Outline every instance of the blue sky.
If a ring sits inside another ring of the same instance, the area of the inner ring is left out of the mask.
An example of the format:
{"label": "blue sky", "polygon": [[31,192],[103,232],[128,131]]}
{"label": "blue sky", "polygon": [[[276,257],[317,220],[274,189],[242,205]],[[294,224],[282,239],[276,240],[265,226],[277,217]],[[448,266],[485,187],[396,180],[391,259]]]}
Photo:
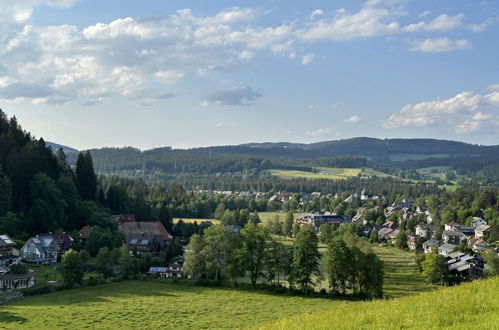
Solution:
{"label": "blue sky", "polygon": [[312,1],[224,1],[94,0],[1,0],[0,6],[0,106],[8,115],[16,115],[25,129],[48,140],[82,149],[106,146],[136,146],[144,149],[161,146],[188,147],[270,141],[312,142],[361,136],[385,138],[402,137],[425,137],[458,140],[482,144],[497,144],[499,139],[499,5],[497,1],[418,0]]}

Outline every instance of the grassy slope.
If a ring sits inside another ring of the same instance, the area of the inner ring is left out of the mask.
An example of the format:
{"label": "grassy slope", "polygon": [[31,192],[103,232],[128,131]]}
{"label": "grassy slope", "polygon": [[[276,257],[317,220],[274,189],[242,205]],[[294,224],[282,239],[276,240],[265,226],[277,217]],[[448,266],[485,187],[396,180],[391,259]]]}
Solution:
{"label": "grassy slope", "polygon": [[336,308],[328,309],[324,308],[324,312],[298,316],[259,326],[265,329],[399,329],[499,329],[499,276],[495,278],[424,293],[418,295],[389,300],[383,300],[345,305],[340,305]]}
{"label": "grassy slope", "polygon": [[414,253],[405,252],[395,248],[381,247],[375,247],[374,252],[384,261],[384,270],[385,274],[383,291],[387,297],[396,297],[423,292],[434,289],[436,287],[426,284],[418,270],[414,260]]}
{"label": "grassy slope", "polygon": [[244,327],[292,316],[302,313],[308,313],[323,309],[332,309],[348,302],[322,298],[296,297],[222,288],[209,288],[193,286],[191,282],[129,281],[25,298],[0,307],[0,328],[14,329],[31,328],[71,328],[75,329],[88,328],[148,328],[153,329],[162,327],[175,328],[227,328]]}

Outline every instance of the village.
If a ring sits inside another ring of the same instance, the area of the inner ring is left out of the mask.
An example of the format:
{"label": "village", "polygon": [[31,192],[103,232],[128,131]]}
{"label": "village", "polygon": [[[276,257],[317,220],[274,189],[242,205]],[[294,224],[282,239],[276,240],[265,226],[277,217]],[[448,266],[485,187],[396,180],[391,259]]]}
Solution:
{"label": "village", "polygon": [[[492,230],[485,220],[479,217],[473,217],[466,222],[461,219],[440,226],[434,223],[434,216],[425,205],[415,206],[416,199],[405,198],[384,207],[378,202],[387,200],[387,196],[367,195],[365,188],[361,193],[348,195],[340,204],[345,205],[360,205],[353,217],[324,210],[308,213],[295,214],[294,226],[299,227],[310,224],[320,236],[327,226],[334,231],[345,225],[354,227],[358,235],[368,238],[372,244],[382,244],[421,254],[437,254],[445,257],[450,274],[465,280],[469,280],[483,277],[488,266],[481,254],[485,252],[498,252],[497,242],[489,240]],[[37,271],[30,269],[30,265],[54,265],[61,261],[61,256],[69,250],[74,248],[85,249],[94,228],[87,225],[80,229],[77,237],[72,237],[67,233],[41,233],[28,239],[20,248],[16,248],[17,244],[6,234],[0,235],[0,290],[7,291],[29,288],[37,284]],[[148,222],[136,221],[134,214],[111,215],[112,222],[116,224],[130,256],[139,256],[146,253],[156,257],[168,248],[175,237],[158,221]],[[188,240],[183,239],[180,253],[170,257],[167,264],[150,266],[145,273],[146,276],[165,278],[188,278],[192,277],[182,272]],[[212,193],[226,196],[237,195],[247,198],[264,198],[270,194],[225,191]],[[276,193],[267,197],[270,202],[284,203],[297,195],[292,193]],[[300,204],[304,205],[321,196],[320,193],[300,194]],[[243,226],[225,224],[226,229],[233,235],[239,235]],[[110,275],[120,276],[120,267],[110,264]],[[198,225],[207,228],[214,225],[213,221],[200,219]],[[85,271],[90,273],[95,272],[95,266],[90,263],[85,265]],[[374,222],[369,214],[383,215]],[[339,194],[327,196],[337,199],[341,198]],[[205,191],[197,193],[209,193]]]}

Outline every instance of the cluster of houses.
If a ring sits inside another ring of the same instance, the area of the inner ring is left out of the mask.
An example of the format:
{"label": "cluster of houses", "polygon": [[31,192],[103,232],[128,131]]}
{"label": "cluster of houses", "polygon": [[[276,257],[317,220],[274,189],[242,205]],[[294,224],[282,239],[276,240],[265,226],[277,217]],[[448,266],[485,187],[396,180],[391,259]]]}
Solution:
{"label": "cluster of houses", "polygon": [[321,212],[302,214],[294,221],[301,226],[306,224],[314,226],[318,230],[320,226],[324,224],[331,225],[336,228],[340,226],[341,224],[345,224],[352,223],[352,219],[348,217],[343,215],[339,215],[335,213],[320,211]]}
{"label": "cluster of houses", "polygon": [[[454,222],[447,223],[441,235],[441,239],[437,239],[437,226],[431,223],[420,223],[413,229],[413,233],[407,236],[407,245],[410,250],[414,250],[421,248],[424,253],[437,253],[443,256],[447,259],[450,273],[465,278],[483,277],[485,261],[478,253],[496,249],[497,248],[485,240],[491,233],[491,228],[484,219],[476,217],[472,219],[472,226],[464,226],[458,223]],[[370,229],[377,229],[379,240],[394,243],[399,233],[398,227],[396,223],[387,220],[382,226],[375,226]],[[456,248],[461,244],[465,244],[472,252],[468,253],[456,252]]]}

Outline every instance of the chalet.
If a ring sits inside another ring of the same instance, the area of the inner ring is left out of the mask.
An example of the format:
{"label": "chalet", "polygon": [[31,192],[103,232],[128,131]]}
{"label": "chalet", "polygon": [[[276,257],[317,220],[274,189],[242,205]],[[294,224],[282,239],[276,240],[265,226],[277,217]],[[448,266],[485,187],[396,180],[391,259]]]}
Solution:
{"label": "chalet", "polygon": [[180,256],[173,258],[171,262],[168,263],[167,267],[166,278],[182,278],[183,272],[184,257],[183,256]]}
{"label": "chalet", "polygon": [[440,241],[433,239],[429,239],[431,240],[428,240],[423,243],[423,247],[424,253],[433,253],[437,252],[440,245],[441,244]]}
{"label": "chalet", "polygon": [[456,230],[444,230],[442,234],[442,239],[444,243],[458,244],[466,240],[466,236],[461,232]]}
{"label": "chalet", "polygon": [[49,234],[42,234],[38,235],[39,237],[50,238],[54,240],[57,244],[59,248],[58,251],[59,254],[63,254],[71,248],[73,244],[73,238],[69,235],[65,233],[57,234],[47,233]]}
{"label": "chalet", "polygon": [[147,274],[158,277],[162,278],[166,278],[167,267],[150,267],[150,268],[147,273]]}
{"label": "chalet", "polygon": [[438,254],[445,256],[447,256],[451,253],[452,253],[456,246],[457,245],[449,244],[451,243],[446,243],[438,247]]}
{"label": "chalet", "polygon": [[154,253],[158,253],[165,248],[167,240],[173,238],[160,222],[124,222],[120,228],[124,235],[126,244],[130,251],[135,251],[139,253],[147,252]]}
{"label": "chalet", "polygon": [[475,229],[475,237],[479,238],[483,238],[488,237],[491,233],[491,227],[487,225],[482,225]]}
{"label": "chalet", "polygon": [[475,228],[477,228],[483,225],[487,225],[488,223],[483,219],[479,217],[473,217],[472,222],[471,220],[471,225]]}
{"label": "chalet", "polygon": [[14,248],[15,243],[7,234],[2,234],[0,237],[0,266],[9,266],[13,264],[19,264],[19,251]]}
{"label": "chalet", "polygon": [[417,246],[418,240],[420,237],[419,235],[408,235],[407,240],[407,245],[410,250],[416,250]]}
{"label": "chalet", "polygon": [[35,275],[36,277],[36,272],[30,269],[27,273],[23,274],[15,274],[10,271],[5,272],[2,274],[0,274],[0,292],[2,291],[4,292],[17,289],[22,289],[31,287],[36,284]]}
{"label": "chalet", "polygon": [[54,239],[50,237],[41,237],[38,236],[30,238],[20,250],[22,260],[27,262],[39,264],[52,264],[57,262],[57,257],[59,249],[58,245]]}
{"label": "chalet", "polygon": [[149,233],[144,233],[140,234],[131,234],[127,235],[125,239],[125,243],[129,250],[134,252],[136,254],[146,253],[150,253],[154,255],[158,255],[162,248],[158,239],[155,234]]}

